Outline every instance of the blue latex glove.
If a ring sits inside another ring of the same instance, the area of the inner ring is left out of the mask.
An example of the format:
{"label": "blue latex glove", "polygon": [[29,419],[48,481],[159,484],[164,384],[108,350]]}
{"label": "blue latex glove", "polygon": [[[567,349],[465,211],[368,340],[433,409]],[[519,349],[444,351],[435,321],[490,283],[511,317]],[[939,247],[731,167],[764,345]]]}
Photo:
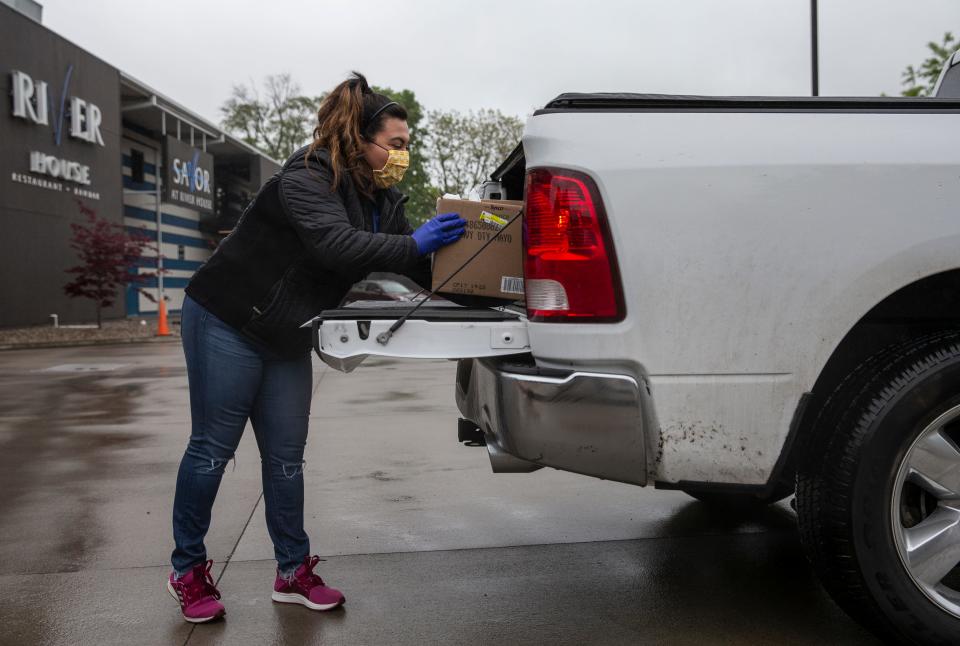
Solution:
{"label": "blue latex glove", "polygon": [[443,247],[456,241],[464,234],[466,222],[455,213],[444,213],[436,216],[419,227],[412,234],[421,255],[430,254]]}

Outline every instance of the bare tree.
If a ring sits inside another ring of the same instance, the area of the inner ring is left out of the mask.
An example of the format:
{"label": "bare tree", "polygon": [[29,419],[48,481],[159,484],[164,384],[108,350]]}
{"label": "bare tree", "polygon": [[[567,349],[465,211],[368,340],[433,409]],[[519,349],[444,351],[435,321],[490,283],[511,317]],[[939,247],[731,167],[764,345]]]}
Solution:
{"label": "bare tree", "polygon": [[520,141],[523,125],[521,119],[496,110],[483,109],[464,113],[456,111],[429,111],[426,140],[428,167],[434,180],[444,192],[460,194],[465,197],[482,184],[496,167]]}
{"label": "bare tree", "polygon": [[315,122],[319,99],[303,95],[300,87],[288,73],[266,76],[262,92],[252,80],[249,85],[234,85],[231,96],[221,107],[224,128],[275,159],[284,160],[295,150],[309,141]]}

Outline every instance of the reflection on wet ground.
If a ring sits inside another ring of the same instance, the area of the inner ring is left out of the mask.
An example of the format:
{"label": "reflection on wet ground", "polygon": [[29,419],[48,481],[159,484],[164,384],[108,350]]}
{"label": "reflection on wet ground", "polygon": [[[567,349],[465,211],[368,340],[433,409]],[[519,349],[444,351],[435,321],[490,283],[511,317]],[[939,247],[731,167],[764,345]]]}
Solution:
{"label": "reflection on wet ground", "polygon": [[[97,480],[118,487],[124,477],[136,477],[136,471],[125,468],[118,469],[112,455],[116,451],[133,448],[142,440],[142,435],[129,427],[134,417],[134,407],[144,391],[144,384],[118,382],[99,373],[94,375],[35,378],[35,383],[19,381],[19,387],[28,386],[21,397],[5,398],[0,408],[0,492],[0,515],[6,519],[22,516],[29,522],[30,510],[42,505],[45,520],[56,518],[56,526],[19,527],[18,535],[56,537],[48,553],[43,556],[45,567],[59,571],[72,571],[82,567],[86,545],[100,540],[98,526],[92,508],[101,501],[86,485]],[[5,529],[0,536],[0,556],[7,557],[8,537]],[[0,388],[9,393],[7,375],[3,375]]]}
{"label": "reflection on wet ground", "polygon": [[453,363],[384,360],[368,362],[351,375],[329,372],[320,364],[306,459],[307,520],[315,551],[326,556],[320,574],[347,592],[347,610],[325,615],[269,602],[275,565],[260,506],[259,458],[250,432],[242,441],[235,471],[228,469],[215,510],[207,547],[216,562],[228,615],[226,622],[193,628],[183,623],[163,588],[171,545],[169,521],[176,470],[189,432],[186,379],[180,347],[174,343],[139,347],[126,346],[0,353],[0,634],[0,643],[380,644],[473,643],[750,644],[876,643],[834,606],[813,578],[800,550],[792,511],[783,504],[743,518],[720,513],[677,492],[659,492],[544,469],[534,474],[491,474],[484,450],[459,446],[452,393]]}

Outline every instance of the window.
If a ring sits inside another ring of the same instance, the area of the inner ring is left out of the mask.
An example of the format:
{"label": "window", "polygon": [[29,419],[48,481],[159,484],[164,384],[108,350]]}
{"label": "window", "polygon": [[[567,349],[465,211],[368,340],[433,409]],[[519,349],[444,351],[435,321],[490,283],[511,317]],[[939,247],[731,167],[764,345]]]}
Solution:
{"label": "window", "polygon": [[390,280],[380,280],[378,283],[383,292],[394,294],[407,294],[411,292],[411,290],[402,284],[398,282]]}
{"label": "window", "polygon": [[144,155],[142,151],[135,149],[131,149],[131,178],[134,183],[144,183],[145,167]]}

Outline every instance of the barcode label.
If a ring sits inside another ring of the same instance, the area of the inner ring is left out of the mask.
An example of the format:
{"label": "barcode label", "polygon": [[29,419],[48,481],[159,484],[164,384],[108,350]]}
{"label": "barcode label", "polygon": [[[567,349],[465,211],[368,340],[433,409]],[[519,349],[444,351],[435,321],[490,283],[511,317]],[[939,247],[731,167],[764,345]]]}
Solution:
{"label": "barcode label", "polygon": [[509,223],[508,220],[493,214],[486,211],[482,211],[479,218],[480,221],[483,222],[496,225],[501,228],[505,226]]}
{"label": "barcode label", "polygon": [[523,278],[517,277],[511,277],[503,276],[501,279],[501,284],[500,291],[504,293],[513,294],[524,294],[524,289]]}

